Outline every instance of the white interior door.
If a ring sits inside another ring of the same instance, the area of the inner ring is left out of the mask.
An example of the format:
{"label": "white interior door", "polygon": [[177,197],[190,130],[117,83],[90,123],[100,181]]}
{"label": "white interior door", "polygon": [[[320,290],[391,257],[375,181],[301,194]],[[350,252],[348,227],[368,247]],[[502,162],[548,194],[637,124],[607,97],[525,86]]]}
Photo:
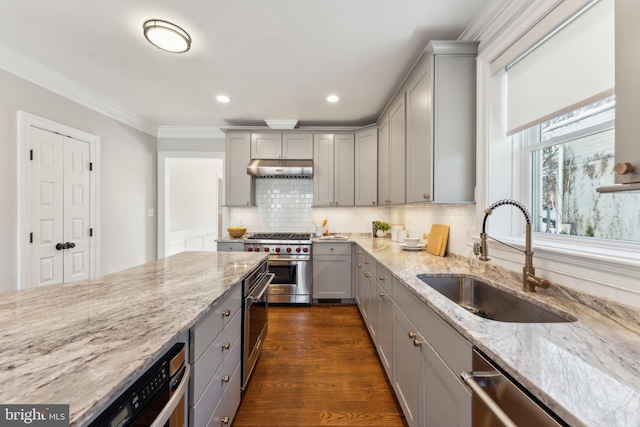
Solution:
{"label": "white interior door", "polygon": [[89,143],[55,133],[31,127],[31,155],[33,159],[30,163],[31,187],[31,228],[32,236],[30,266],[31,287],[61,283],[90,278],[91,252],[91,179],[90,170],[91,148]]}
{"label": "white interior door", "polygon": [[30,268],[31,272],[31,281],[30,286],[34,287],[44,285],[60,283],[64,281],[63,260],[63,250],[56,249],[56,244],[63,243],[63,205],[64,147],[63,136],[32,127],[31,138],[32,161],[30,162],[31,168],[31,205],[32,209],[31,224],[32,235]]}

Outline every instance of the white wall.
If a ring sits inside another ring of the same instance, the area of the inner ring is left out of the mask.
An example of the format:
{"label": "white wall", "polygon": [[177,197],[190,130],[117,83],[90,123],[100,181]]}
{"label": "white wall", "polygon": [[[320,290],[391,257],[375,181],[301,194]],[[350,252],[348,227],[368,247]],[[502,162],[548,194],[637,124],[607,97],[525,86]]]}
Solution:
{"label": "white wall", "polygon": [[55,94],[6,72],[0,70],[0,165],[0,239],[3,243],[0,247],[0,291],[14,290],[17,286],[17,210],[16,143],[17,111],[21,110],[101,137],[101,169],[95,172],[100,174],[101,186],[101,211],[100,262],[102,275],[111,273],[155,259],[156,237],[156,226],[155,217],[147,217],[148,208],[156,209],[156,138],[139,131]]}

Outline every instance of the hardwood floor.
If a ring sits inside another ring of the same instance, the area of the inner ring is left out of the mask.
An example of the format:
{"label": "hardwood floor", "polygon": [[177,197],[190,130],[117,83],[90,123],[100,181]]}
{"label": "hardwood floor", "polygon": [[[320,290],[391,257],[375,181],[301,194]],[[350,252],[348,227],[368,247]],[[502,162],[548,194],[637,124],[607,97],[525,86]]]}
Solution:
{"label": "hardwood floor", "polygon": [[279,426],[407,426],[406,422],[385,375],[356,305],[327,306],[269,306],[269,330],[257,365],[233,424],[234,427]]}

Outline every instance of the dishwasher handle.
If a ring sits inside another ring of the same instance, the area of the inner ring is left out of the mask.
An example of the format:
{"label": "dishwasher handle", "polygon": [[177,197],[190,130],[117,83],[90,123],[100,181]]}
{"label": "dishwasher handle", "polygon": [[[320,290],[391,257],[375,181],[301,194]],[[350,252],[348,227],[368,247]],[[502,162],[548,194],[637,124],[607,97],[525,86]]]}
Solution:
{"label": "dishwasher handle", "polygon": [[518,427],[511,419],[489,395],[484,390],[476,380],[476,378],[490,378],[502,375],[496,371],[474,371],[472,372],[462,372],[461,377],[464,381],[478,397],[505,427]]}
{"label": "dishwasher handle", "polygon": [[149,427],[160,427],[165,425],[177,407],[181,402],[185,395],[187,385],[189,384],[190,370],[190,365],[186,363],[180,383],[175,390],[170,399],[160,413]]}

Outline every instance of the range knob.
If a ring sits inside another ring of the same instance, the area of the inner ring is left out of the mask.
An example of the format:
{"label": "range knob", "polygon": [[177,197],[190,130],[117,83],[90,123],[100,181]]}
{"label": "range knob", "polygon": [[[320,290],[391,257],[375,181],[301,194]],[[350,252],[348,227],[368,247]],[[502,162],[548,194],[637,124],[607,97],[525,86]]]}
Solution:
{"label": "range knob", "polygon": [[255,247],[254,250],[255,252],[259,252],[261,250],[257,247]]}
{"label": "range knob", "polygon": [[281,250],[278,246],[276,249],[275,247],[275,252],[279,253]]}
{"label": "range knob", "polygon": [[304,253],[308,252],[308,248],[304,247],[306,248],[303,248],[303,252],[306,252]]}
{"label": "range knob", "polygon": [[265,247],[264,250],[264,252],[269,252],[270,251],[269,247]]}
{"label": "range knob", "polygon": [[296,248],[296,252],[301,252],[301,249],[300,248]]}
{"label": "range knob", "polygon": [[252,252],[253,250],[253,248],[249,247],[247,249],[248,252]]}
{"label": "range knob", "polygon": [[289,247],[290,248],[286,248],[286,250],[288,253],[291,252],[291,248]]}

